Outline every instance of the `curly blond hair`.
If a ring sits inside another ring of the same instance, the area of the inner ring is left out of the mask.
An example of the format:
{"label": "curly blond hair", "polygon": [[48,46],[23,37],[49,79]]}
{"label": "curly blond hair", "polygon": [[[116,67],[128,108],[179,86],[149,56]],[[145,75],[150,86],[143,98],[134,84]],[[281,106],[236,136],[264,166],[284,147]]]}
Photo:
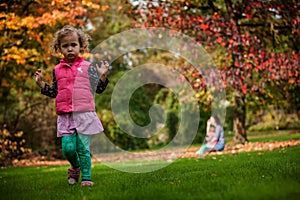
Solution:
{"label": "curly blond hair", "polygon": [[91,37],[81,29],[76,28],[70,25],[65,25],[65,26],[56,32],[51,44],[50,48],[53,55],[54,55],[57,53],[61,53],[60,48],[60,42],[61,38],[71,33],[76,33],[78,36],[80,47],[80,53],[88,52],[89,50],[89,40],[91,40]]}

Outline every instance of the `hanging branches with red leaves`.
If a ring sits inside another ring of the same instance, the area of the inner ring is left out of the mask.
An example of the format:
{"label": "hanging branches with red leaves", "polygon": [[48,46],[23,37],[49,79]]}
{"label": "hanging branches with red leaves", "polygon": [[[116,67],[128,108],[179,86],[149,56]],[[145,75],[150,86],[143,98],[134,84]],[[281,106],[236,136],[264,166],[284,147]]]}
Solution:
{"label": "hanging branches with red leaves", "polygon": [[[222,73],[222,77],[226,86],[233,88],[243,94],[260,92],[263,93],[266,82],[274,81],[278,83],[283,82],[288,82],[289,84],[300,85],[300,79],[299,75],[300,67],[300,58],[299,53],[300,23],[299,2],[297,5],[292,1],[287,1],[284,5],[279,1],[236,1],[226,0],[218,5],[212,1],[188,1],[170,1],[156,2],[148,1],[138,5],[132,12],[135,15],[140,15],[136,19],[135,27],[164,27],[179,31],[192,37],[201,44],[203,44],[208,52],[212,52],[215,48],[221,48],[226,49],[222,59],[218,66]],[[204,82],[198,80],[199,76],[193,76],[193,81],[196,88],[205,86],[198,84]]]}

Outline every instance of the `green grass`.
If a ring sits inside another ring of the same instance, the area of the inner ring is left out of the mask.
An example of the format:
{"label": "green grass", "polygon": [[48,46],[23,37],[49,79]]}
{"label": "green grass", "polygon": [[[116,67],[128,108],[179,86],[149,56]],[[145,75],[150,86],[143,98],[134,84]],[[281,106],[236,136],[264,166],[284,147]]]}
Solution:
{"label": "green grass", "polygon": [[[66,176],[67,166],[43,167],[26,167],[4,168],[0,169],[0,191],[1,199],[39,199],[43,200],[52,199],[149,199],[248,199],[300,199],[300,146],[276,150],[272,152],[261,152],[241,153],[237,155],[224,155],[202,159],[182,159],[178,160],[166,167],[154,172],[137,174],[121,172],[110,168],[102,164],[95,164],[93,171],[93,179],[96,185],[91,188],[83,188],[79,185],[71,186],[67,184]],[[134,166],[134,162],[126,164]]]}
{"label": "green grass", "polygon": [[249,142],[266,142],[279,141],[294,140],[300,140],[300,134],[296,135],[295,135],[279,136],[280,137],[277,136],[261,138],[249,138]]}
{"label": "green grass", "polygon": [[[277,141],[292,140],[296,140],[300,139],[300,130],[269,130],[267,131],[247,131],[247,137],[250,143],[251,142],[266,142]],[[228,134],[225,134],[225,139],[227,143],[232,142],[233,140],[233,136],[234,135],[226,133]]]}
{"label": "green grass", "polygon": [[266,131],[252,132],[248,132],[248,138],[250,142],[267,142],[275,141],[294,140],[299,140],[300,138],[300,134],[299,130],[274,130],[272,131]]}

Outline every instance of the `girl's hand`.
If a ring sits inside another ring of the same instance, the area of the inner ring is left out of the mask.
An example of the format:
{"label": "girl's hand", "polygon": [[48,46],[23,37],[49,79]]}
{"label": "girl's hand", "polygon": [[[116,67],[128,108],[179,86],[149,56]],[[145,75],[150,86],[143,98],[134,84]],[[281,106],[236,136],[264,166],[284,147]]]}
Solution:
{"label": "girl's hand", "polygon": [[106,81],[106,76],[108,72],[109,67],[109,63],[106,61],[102,61],[100,62],[101,64],[100,68],[97,63],[96,66],[96,68],[101,80],[104,82]]}
{"label": "girl's hand", "polygon": [[42,73],[41,69],[39,69],[35,72],[34,76],[35,76],[36,83],[40,86],[38,87],[44,88],[45,84],[45,82],[43,80]]}

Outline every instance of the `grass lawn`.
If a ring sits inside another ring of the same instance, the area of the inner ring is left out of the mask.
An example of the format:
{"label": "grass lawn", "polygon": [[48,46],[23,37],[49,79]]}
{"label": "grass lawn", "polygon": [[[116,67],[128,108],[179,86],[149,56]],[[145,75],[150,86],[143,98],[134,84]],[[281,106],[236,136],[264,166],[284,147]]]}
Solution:
{"label": "grass lawn", "polygon": [[[269,199],[300,199],[300,146],[281,149],[271,152],[261,152],[241,153],[237,155],[222,155],[214,157],[208,157],[204,159],[181,159],[162,169],[149,173],[136,174],[121,172],[110,168],[102,164],[95,164],[93,171],[93,179],[96,185],[91,188],[83,188],[79,185],[72,186],[68,186],[66,173],[68,166],[30,167],[24,167],[4,168],[0,169],[0,191],[1,199],[40,199],[44,200],[51,199],[162,199]],[[136,167],[133,162],[126,164]]]}
{"label": "grass lawn", "polygon": [[[247,137],[250,143],[251,142],[266,142],[277,141],[292,140],[296,140],[300,139],[300,131],[298,130],[269,130],[265,131],[247,131]],[[233,141],[233,136],[234,135],[226,133],[228,134],[225,134],[225,139],[227,143]]]}
{"label": "grass lawn", "polygon": [[248,132],[247,135],[250,142],[266,142],[275,141],[292,140],[296,140],[300,139],[300,131],[298,130],[274,130],[272,131],[268,131],[252,132]]}

